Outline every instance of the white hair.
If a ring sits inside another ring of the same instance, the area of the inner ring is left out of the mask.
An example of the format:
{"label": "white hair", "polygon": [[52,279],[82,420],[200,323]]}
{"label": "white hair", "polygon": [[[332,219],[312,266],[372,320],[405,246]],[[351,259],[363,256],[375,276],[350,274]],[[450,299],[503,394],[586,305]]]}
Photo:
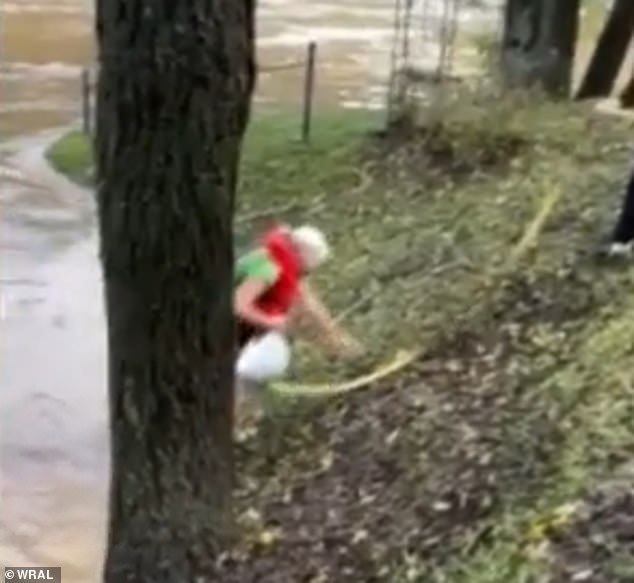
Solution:
{"label": "white hair", "polygon": [[308,270],[312,270],[324,263],[330,257],[331,253],[330,247],[323,232],[317,228],[309,225],[304,225],[291,230],[290,237],[297,249],[305,266]]}

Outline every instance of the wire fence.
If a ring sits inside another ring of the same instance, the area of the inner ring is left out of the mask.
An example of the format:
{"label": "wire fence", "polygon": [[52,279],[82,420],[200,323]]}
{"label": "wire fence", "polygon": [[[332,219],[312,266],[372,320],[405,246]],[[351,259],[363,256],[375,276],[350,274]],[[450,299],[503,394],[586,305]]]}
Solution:
{"label": "wire fence", "polygon": [[[303,83],[298,91],[298,101],[301,101],[301,118],[300,127],[301,139],[305,142],[310,141],[315,87],[315,79],[317,52],[317,42],[311,41],[307,43],[304,59],[294,60],[258,67],[258,73],[271,73],[296,70],[303,70]],[[87,68],[81,71],[80,80],[82,111],[82,128],[84,133],[90,134],[94,131],[95,101],[94,97],[96,85],[95,73]]]}

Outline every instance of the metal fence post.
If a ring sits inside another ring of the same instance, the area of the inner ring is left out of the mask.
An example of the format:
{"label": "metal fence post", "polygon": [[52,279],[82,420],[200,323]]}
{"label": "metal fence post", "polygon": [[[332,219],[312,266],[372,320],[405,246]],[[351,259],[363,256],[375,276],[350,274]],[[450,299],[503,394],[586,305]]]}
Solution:
{"label": "metal fence post", "polygon": [[84,68],[81,73],[82,110],[82,121],[83,131],[86,135],[91,133],[91,98],[90,77],[88,69]]}
{"label": "metal fence post", "polygon": [[315,64],[317,46],[315,41],[311,41],[308,45],[306,63],[304,85],[303,105],[302,126],[302,140],[307,143],[310,139],[310,135],[314,90]]}

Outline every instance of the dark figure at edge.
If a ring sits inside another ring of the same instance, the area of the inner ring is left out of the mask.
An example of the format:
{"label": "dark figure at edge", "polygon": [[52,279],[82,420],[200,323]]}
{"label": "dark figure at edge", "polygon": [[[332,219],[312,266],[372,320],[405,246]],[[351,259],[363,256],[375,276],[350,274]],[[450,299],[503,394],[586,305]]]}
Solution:
{"label": "dark figure at edge", "polygon": [[614,257],[622,257],[631,255],[634,245],[634,168],[630,174],[618,219],[611,237],[608,251],[608,255]]}

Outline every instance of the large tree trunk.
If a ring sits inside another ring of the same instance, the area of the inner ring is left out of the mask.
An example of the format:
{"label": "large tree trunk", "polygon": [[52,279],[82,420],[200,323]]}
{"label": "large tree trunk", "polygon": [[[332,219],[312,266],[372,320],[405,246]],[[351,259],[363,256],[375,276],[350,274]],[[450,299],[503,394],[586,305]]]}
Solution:
{"label": "large tree trunk", "polygon": [[232,220],[241,142],[247,123],[254,80],[252,0],[97,0],[97,30],[100,60],[96,138],[99,220],[108,327],[112,475],[108,548],[104,573],[106,583],[135,582],[159,583],[213,580],[214,556],[230,522],[232,471],[233,354],[234,328],[232,309],[233,238]]}
{"label": "large tree trunk", "polygon": [[625,58],[628,47],[634,33],[634,0],[615,0],[607,21],[600,35],[597,46],[577,93],[577,99],[583,99],[608,96],[612,93],[613,87]]}

